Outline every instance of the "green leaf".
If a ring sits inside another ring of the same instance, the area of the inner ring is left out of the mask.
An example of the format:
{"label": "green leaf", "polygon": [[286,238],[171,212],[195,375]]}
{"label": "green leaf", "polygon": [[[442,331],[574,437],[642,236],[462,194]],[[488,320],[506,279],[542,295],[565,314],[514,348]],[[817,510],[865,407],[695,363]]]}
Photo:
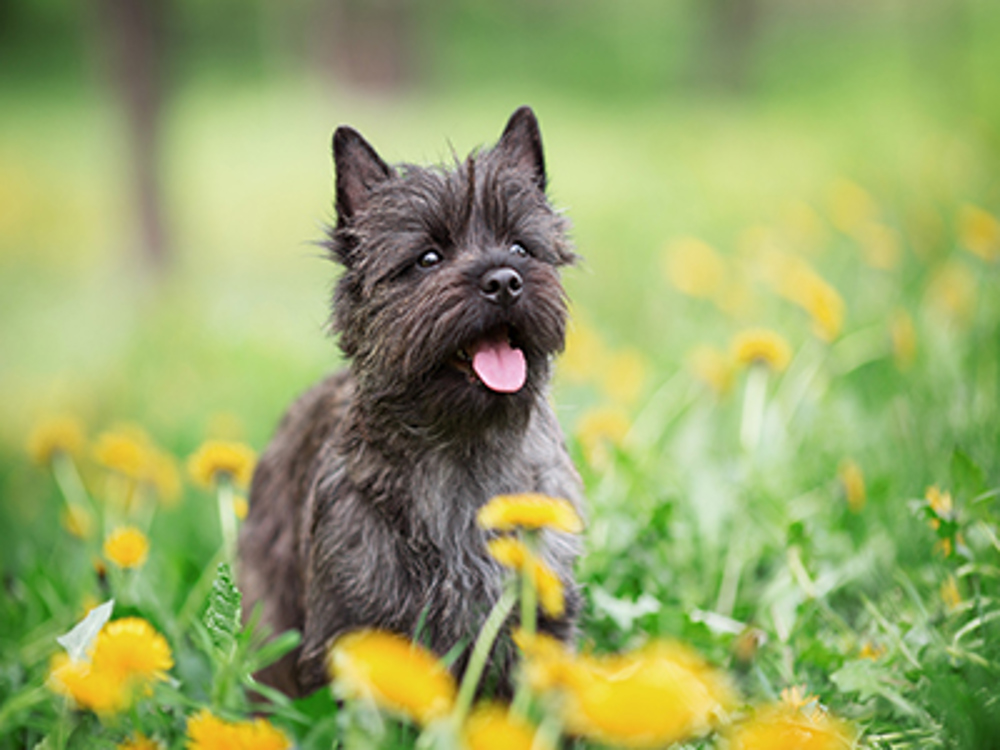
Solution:
{"label": "green leaf", "polygon": [[227,660],[232,657],[236,649],[236,640],[242,628],[241,619],[241,603],[242,597],[233,580],[230,566],[225,562],[219,563],[209,596],[209,604],[204,616],[204,622],[217,655]]}

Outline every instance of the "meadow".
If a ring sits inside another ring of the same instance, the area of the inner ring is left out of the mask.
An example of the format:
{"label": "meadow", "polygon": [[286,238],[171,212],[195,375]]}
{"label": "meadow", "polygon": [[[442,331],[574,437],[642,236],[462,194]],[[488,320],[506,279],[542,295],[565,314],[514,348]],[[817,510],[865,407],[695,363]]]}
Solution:
{"label": "meadow", "polygon": [[[566,746],[797,747],[994,748],[1000,736],[1000,457],[1000,210],[996,146],[982,121],[947,117],[932,103],[879,90],[802,106],[780,100],[739,107],[709,100],[678,105],[633,100],[609,108],[547,93],[538,104],[555,202],[567,210],[582,263],[565,274],[575,320],[552,395],[587,487],[589,510],[578,574],[586,599],[577,667],[602,678],[618,730],[560,713],[579,696],[552,675],[526,689],[517,720],[541,748],[573,728]],[[3,94],[0,149],[0,291],[4,366],[0,371],[0,547],[4,592],[0,602],[0,747],[111,747],[143,735],[165,747],[224,747],[240,726],[245,747],[445,747],[456,738],[419,712],[374,709],[368,697],[349,696],[341,709],[328,691],[264,708],[271,725],[250,715],[250,672],[291,642],[270,646],[237,624],[237,594],[223,566],[238,515],[241,463],[219,475],[190,460],[208,440],[262,450],[287,403],[340,361],[325,328],[334,268],[312,244],[331,217],[329,135],[339,121],[354,124],[390,160],[439,161],[490,140],[526,94],[521,90],[410,99],[324,98],[302,81],[246,90],[207,81],[179,93],[169,121],[167,191],[177,255],[169,276],[156,280],[126,260],[128,213],[116,186],[122,165],[111,103],[94,97]],[[160,653],[127,701],[101,706],[70,687],[58,638],[113,596],[115,619],[142,618],[142,654]],[[679,680],[633,684],[613,673],[659,647],[683,650],[663,660],[727,694],[696,720],[675,717],[675,735],[643,724],[685,702],[657,703]],[[122,524],[142,532],[122,550],[107,541]],[[776,727],[747,740],[746,730],[773,720]]]}

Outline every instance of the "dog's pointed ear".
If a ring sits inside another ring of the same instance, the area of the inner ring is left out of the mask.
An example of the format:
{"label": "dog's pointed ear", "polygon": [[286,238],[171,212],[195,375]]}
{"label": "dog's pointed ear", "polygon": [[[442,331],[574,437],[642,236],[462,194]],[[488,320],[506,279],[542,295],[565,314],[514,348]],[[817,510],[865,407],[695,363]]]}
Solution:
{"label": "dog's pointed ear", "polygon": [[360,211],[366,207],[372,190],[376,185],[394,176],[394,170],[385,163],[370,144],[355,130],[347,126],[340,126],[335,131],[332,144],[336,175],[336,207],[338,218],[338,227],[345,225]]}
{"label": "dog's pointed ear", "polygon": [[532,109],[527,106],[522,106],[514,112],[508,121],[496,149],[500,153],[518,169],[530,175],[540,190],[545,191],[547,182],[541,137],[538,122]]}

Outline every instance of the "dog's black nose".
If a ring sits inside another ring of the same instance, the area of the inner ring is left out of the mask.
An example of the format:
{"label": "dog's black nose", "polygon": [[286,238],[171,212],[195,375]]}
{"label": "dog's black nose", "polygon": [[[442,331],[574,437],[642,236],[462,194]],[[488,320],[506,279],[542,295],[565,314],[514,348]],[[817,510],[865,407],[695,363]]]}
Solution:
{"label": "dog's black nose", "polygon": [[514,303],[522,292],[524,284],[522,277],[516,270],[510,267],[502,267],[489,270],[480,278],[480,290],[484,297],[492,302],[506,306]]}

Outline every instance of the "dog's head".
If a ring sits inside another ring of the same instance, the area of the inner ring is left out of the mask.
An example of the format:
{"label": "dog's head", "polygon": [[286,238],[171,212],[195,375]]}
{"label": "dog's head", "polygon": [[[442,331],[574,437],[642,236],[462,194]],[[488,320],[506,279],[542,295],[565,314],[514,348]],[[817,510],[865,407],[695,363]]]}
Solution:
{"label": "dog's head", "polygon": [[334,329],[358,379],[359,396],[413,429],[453,433],[516,420],[525,421],[548,378],[551,357],[563,347],[567,310],[558,268],[576,259],[566,235],[567,221],[551,207],[545,196],[546,174],[537,119],[525,106],[513,113],[497,145],[447,169],[387,165],[361,135],[346,126],[338,128],[333,138],[338,222],[331,232],[330,248],[345,270],[338,283],[334,303]]}

